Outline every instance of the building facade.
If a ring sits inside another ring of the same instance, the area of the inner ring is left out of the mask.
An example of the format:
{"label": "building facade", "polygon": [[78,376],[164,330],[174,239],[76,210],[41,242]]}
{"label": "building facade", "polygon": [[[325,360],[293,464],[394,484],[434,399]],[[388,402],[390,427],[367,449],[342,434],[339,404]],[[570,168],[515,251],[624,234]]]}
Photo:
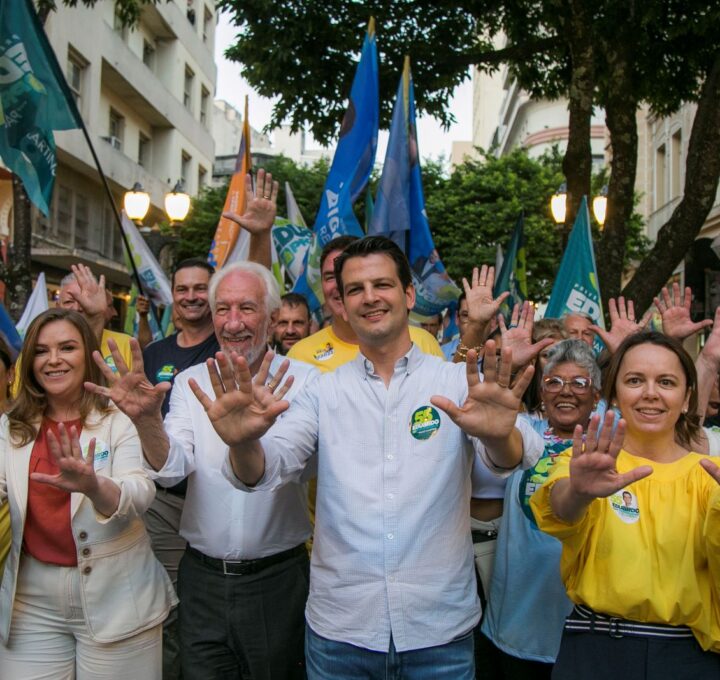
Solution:
{"label": "building facade", "polygon": [[[163,209],[164,197],[179,179],[191,195],[210,182],[214,157],[214,143],[211,131],[216,72],[213,54],[216,19],[215,0],[180,0],[144,5],[138,26],[123,28],[115,12],[115,2],[103,0],[93,8],[58,6],[57,11],[51,12],[44,27],[87,128],[117,206],[121,208],[124,194],[138,181],[151,197],[151,208],[144,222],[149,226],[166,219]],[[98,274],[104,274],[112,290],[121,291],[129,282],[120,232],[87,143],[79,130],[56,133],[58,165],[50,214],[46,217],[33,209],[33,270],[45,270],[49,285],[55,286],[73,262],[85,262]],[[8,189],[0,178],[0,221],[7,208]]]}

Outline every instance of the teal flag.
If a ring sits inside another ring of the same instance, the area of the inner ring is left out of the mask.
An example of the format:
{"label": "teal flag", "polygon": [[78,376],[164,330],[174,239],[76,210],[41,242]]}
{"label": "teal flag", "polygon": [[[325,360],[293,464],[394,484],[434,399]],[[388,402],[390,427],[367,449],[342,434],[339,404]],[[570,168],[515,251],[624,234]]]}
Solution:
{"label": "teal flag", "polygon": [[517,221],[505,256],[500,271],[496,273],[495,289],[493,293],[495,297],[506,291],[510,294],[501,307],[501,313],[508,319],[515,304],[520,304],[527,299],[526,259],[524,237],[524,216],[522,212]]}
{"label": "teal flag", "polygon": [[[595,324],[604,328],[601,297],[592,240],[587,202],[586,197],[583,198],[559,268],[545,314],[545,318],[560,318],[567,314],[581,313],[589,316]],[[597,354],[603,347],[603,343],[596,337],[594,348]]]}
{"label": "teal flag", "polygon": [[82,127],[80,117],[55,56],[30,0],[0,0],[0,156],[8,168],[21,178],[28,196],[41,212],[48,216],[57,163],[53,130],[64,130]]}

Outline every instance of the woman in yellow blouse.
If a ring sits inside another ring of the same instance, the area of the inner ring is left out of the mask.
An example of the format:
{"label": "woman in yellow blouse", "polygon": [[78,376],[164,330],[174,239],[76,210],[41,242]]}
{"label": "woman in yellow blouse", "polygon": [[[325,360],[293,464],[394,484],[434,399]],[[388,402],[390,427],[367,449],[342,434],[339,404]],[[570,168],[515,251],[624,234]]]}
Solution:
{"label": "woman in yellow blouse", "polygon": [[578,680],[614,677],[660,679],[720,678],[720,609],[717,590],[720,576],[720,471],[707,457],[690,451],[690,443],[698,430],[696,375],[692,360],[677,341],[658,333],[643,333],[627,337],[614,355],[606,378],[605,399],[623,414],[613,433],[614,413],[609,411],[600,431],[598,416],[593,417],[585,439],[580,425],[576,428],[572,449],[559,456],[549,479],[530,501],[539,527],[563,542],[561,574],[575,609],[567,619],[553,678]]}

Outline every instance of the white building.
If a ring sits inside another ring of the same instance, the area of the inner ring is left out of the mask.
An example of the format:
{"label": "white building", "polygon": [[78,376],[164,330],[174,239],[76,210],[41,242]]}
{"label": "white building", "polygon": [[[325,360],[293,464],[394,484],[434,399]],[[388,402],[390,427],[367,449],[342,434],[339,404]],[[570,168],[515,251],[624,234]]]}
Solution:
{"label": "white building", "polygon": [[[301,165],[310,165],[322,157],[331,158],[334,152],[333,148],[319,147],[309,147],[309,135],[303,131],[293,134],[288,125],[273,130],[271,137],[251,127],[251,151],[255,164],[261,165],[264,158],[282,155]],[[215,100],[213,108],[213,127],[212,132],[215,142],[215,163],[213,167],[213,178],[219,184],[233,173],[242,135],[243,121],[243,114],[225,100]]]}
{"label": "white building", "polygon": [[[143,6],[139,26],[123,29],[115,14],[114,1],[103,0],[93,8],[68,8],[59,3],[56,12],[51,12],[45,26],[46,32],[78,105],[111,188],[116,204],[121,207],[124,193],[138,181],[151,196],[151,208],[145,222],[148,226],[165,219],[163,209],[164,195],[181,179],[187,192],[193,195],[210,180],[215,149],[211,129],[216,75],[213,48],[216,14],[214,0],[173,0]],[[50,282],[56,283],[73,262],[85,262],[117,286],[129,284],[120,234],[89,149],[80,130],[56,133],[58,165],[50,215],[46,218],[34,210],[32,259],[36,270],[45,269]],[[7,188],[0,183],[0,221],[6,208]]]}

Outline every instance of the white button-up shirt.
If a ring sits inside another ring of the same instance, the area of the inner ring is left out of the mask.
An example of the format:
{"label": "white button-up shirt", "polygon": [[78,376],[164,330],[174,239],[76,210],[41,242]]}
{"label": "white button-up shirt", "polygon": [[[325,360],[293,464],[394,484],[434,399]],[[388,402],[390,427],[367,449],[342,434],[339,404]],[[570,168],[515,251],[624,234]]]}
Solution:
{"label": "white button-up shirt", "polygon": [[[471,629],[479,619],[480,609],[476,590],[469,516],[471,469],[475,452],[485,464],[491,464],[481,442],[464,434],[445,413],[429,404],[431,395],[444,395],[462,404],[468,395],[464,364],[451,364],[413,348],[397,364],[387,389],[363,355],[309,384],[262,440],[266,458],[265,472],[254,493],[280,492],[286,482],[296,479],[317,453],[318,485],[310,593],[305,615],[312,629],[321,636],[382,652],[388,651],[391,633],[398,652],[444,644]],[[543,451],[543,440],[520,420],[517,424],[524,443],[523,466],[533,466]],[[225,460],[224,473],[239,489],[245,489]]]}
{"label": "white button-up shirt", "polygon": [[[306,483],[293,482],[274,492],[268,491],[251,494],[238,493],[222,474],[223,463],[228,457],[229,448],[219,437],[201,405],[188,386],[188,378],[194,378],[205,393],[215,398],[205,363],[188,368],[177,375],[171,395],[170,409],[163,422],[171,444],[168,458],[162,469],[156,472],[146,465],[151,477],[163,486],[172,486],[187,476],[188,484],[179,532],[192,547],[211,557],[228,560],[255,559],[275,554],[303,543],[310,536],[311,528],[308,515]],[[291,361],[290,371],[296,380],[285,398],[291,401],[306,382],[318,376],[318,371],[301,362]],[[276,356],[271,365],[269,380],[285,358]]]}

